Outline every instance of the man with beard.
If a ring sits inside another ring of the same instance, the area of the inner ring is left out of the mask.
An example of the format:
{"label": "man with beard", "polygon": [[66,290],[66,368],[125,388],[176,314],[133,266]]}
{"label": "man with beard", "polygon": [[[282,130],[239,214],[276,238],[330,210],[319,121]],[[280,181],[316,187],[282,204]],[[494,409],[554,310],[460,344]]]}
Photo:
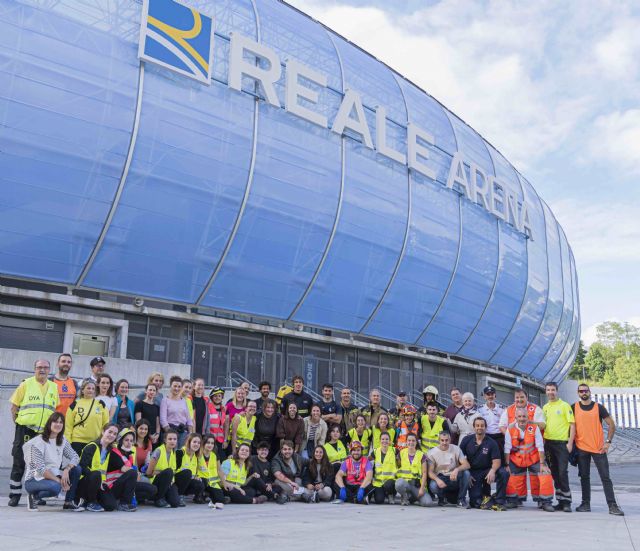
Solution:
{"label": "man with beard", "polygon": [[58,389],[59,403],[55,410],[65,415],[69,406],[76,398],[78,388],[76,382],[68,375],[72,366],[72,356],[67,353],[63,353],[58,357],[57,364],[57,371],[53,378],[53,382],[55,383]]}

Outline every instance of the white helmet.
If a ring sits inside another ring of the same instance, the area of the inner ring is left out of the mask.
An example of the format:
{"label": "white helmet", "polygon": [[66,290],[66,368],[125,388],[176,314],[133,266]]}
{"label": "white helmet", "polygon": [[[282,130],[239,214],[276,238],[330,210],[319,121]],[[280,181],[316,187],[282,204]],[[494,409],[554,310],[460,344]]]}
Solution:
{"label": "white helmet", "polygon": [[433,394],[436,398],[438,395],[438,390],[435,386],[431,385],[427,385],[423,390],[423,395],[429,393]]}

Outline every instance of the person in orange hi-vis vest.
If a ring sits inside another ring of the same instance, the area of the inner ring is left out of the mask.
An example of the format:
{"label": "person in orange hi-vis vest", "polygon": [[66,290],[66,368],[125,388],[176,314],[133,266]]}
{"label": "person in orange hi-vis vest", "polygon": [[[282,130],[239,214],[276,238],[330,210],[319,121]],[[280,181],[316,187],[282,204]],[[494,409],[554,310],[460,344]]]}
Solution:
{"label": "person in orange hi-vis vest", "polygon": [[551,502],[554,494],[553,480],[545,461],[543,440],[539,427],[528,420],[528,411],[524,408],[517,408],[515,414],[516,422],[508,427],[505,437],[505,459],[508,464],[507,469],[510,475],[507,486],[507,508],[516,508],[520,502],[526,500],[527,494],[527,471],[531,482],[531,492],[533,500],[538,502],[538,506],[548,512],[555,512]]}

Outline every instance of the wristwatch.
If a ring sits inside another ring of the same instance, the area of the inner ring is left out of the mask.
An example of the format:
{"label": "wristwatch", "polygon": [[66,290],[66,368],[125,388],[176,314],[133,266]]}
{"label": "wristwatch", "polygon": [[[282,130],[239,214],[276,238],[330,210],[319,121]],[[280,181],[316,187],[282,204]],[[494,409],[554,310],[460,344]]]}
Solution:
{"label": "wristwatch", "polygon": [[611,439],[607,439],[605,442],[605,443],[610,444],[612,443],[612,440]]}

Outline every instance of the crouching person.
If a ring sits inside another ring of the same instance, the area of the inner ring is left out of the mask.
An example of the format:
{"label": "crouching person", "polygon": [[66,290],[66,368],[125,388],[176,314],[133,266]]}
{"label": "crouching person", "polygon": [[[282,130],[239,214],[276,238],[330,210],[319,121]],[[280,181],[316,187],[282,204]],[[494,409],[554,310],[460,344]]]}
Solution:
{"label": "crouching person", "polygon": [[401,500],[401,505],[409,505],[416,501],[422,506],[427,506],[430,501],[428,497],[427,486],[427,462],[426,455],[421,451],[417,449],[417,436],[411,432],[406,438],[406,447],[401,449],[398,458],[397,480],[395,482],[395,490],[399,493]]}
{"label": "crouching person", "polygon": [[151,453],[146,473],[152,483],[157,489],[154,505],[160,508],[170,507],[175,508],[179,507],[180,502],[178,488],[175,482],[175,476],[177,463],[176,454],[176,449],[178,441],[178,434],[176,430],[172,429],[168,429],[164,434],[164,443]]}
{"label": "crouching person", "polygon": [[304,492],[302,485],[302,476],[305,463],[300,454],[294,452],[294,443],[290,440],[283,440],[280,451],[275,455],[271,463],[272,473],[277,482],[275,482],[282,494],[289,500],[300,500]]}
{"label": "crouching person", "polygon": [[369,503],[366,497],[372,489],[371,485],[373,478],[373,466],[367,457],[363,456],[363,446],[359,441],[353,440],[350,444],[350,456],[342,464],[336,476],[335,481],[338,497],[343,502],[353,502],[363,504]]}
{"label": "crouching person", "polygon": [[65,418],[60,412],[53,412],[47,421],[42,434],[27,441],[23,446],[26,470],[25,479],[25,488],[28,493],[28,511],[38,511],[38,503],[48,497],[55,497],[62,491],[66,491],[63,510],[83,511],[84,507],[78,506],[74,501],[77,487],[81,472],[78,455],[64,436],[64,428]]}

